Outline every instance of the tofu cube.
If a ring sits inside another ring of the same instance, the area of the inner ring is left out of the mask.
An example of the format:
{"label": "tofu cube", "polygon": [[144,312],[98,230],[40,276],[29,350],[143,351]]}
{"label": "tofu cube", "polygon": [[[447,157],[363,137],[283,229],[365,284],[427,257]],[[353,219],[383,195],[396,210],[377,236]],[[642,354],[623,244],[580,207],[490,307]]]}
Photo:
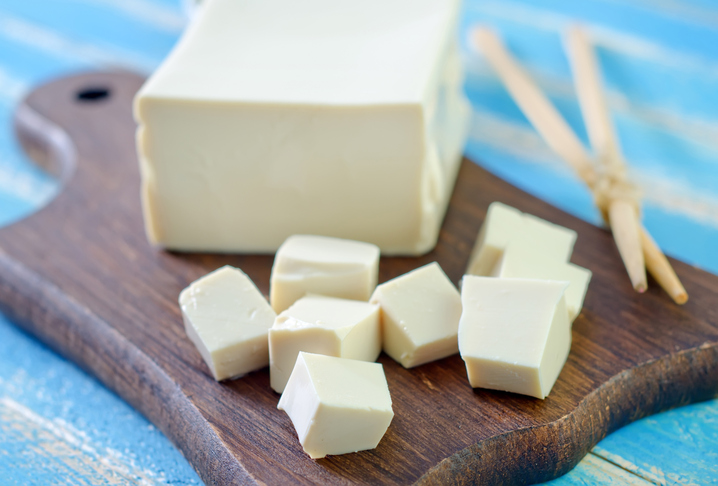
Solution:
{"label": "tofu cube", "polygon": [[510,243],[492,272],[493,276],[505,278],[520,278],[568,281],[569,285],[565,293],[566,305],[570,322],[574,321],[581,311],[583,303],[592,274],[589,270],[574,264],[545,258],[541,251],[529,241]]}
{"label": "tofu cube", "polygon": [[489,276],[500,258],[504,249],[512,238],[521,231],[523,224],[523,213],[516,209],[498,202],[494,202],[489,205],[486,217],[481,227],[474,246],[467,269],[465,274]]}
{"label": "tofu cube", "polygon": [[313,295],[309,295],[300,299],[287,309],[278,315],[269,333],[270,385],[276,392],[282,393],[293,369],[299,352],[303,351],[337,357],[367,361],[376,361],[381,351],[381,339],[379,323],[379,306],[364,302]]}
{"label": "tofu cube", "polygon": [[320,234],[375,243],[387,254],[423,254],[434,248],[457,174],[468,129],[470,109],[463,91],[463,73],[457,33],[460,0],[263,0],[206,0],[172,51],[137,94],[134,107],[146,234],[152,243],[175,250],[272,253],[291,234]]}
{"label": "tofu cube", "polygon": [[462,358],[465,362],[470,386],[518,393],[544,399],[550,392],[567,359],[571,342],[571,329],[566,308],[564,294],[569,282],[525,279],[509,279],[473,276],[467,275],[463,279],[461,296],[463,307],[459,328],[459,347]]}
{"label": "tofu cube", "polygon": [[267,366],[269,360],[268,351],[268,331],[276,318],[276,314],[252,281],[240,270],[227,265],[208,274],[194,282],[180,293],[179,300],[187,335],[197,348],[212,374],[217,381],[239,377],[247,373]]}
{"label": "tofu cube", "polygon": [[506,247],[513,241],[522,241],[529,242],[548,261],[569,262],[577,235],[575,231],[554,224],[498,202],[493,202],[489,207],[486,218],[480,230],[467,267],[466,274],[482,276],[488,276],[492,274]]}
{"label": "tofu cube", "polygon": [[321,236],[295,235],[287,239],[277,251],[272,269],[270,281],[270,301],[275,312],[280,313],[304,295],[310,293],[355,300],[367,301],[376,285],[378,275],[379,249],[376,245],[355,241]]}
{"label": "tofu cube", "polygon": [[393,417],[392,403],[382,364],[359,361],[300,352],[286,388],[279,401],[278,408],[288,414],[294,426],[303,449],[313,459],[376,448],[389,426]]}
{"label": "tofu cube", "polygon": [[414,367],[458,353],[457,333],[461,311],[461,298],[459,293],[438,264],[433,262],[378,286],[371,298],[371,302],[381,305],[383,348],[386,353],[406,368]]}

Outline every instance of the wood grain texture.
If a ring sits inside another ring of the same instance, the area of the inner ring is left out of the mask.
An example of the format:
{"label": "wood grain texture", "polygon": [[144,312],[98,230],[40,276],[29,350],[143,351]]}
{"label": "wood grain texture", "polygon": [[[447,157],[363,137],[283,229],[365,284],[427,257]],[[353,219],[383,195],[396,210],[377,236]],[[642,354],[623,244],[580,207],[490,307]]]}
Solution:
{"label": "wood grain texture", "polygon": [[[643,296],[633,292],[610,234],[570,216],[492,176],[468,161],[464,161],[436,250],[420,258],[382,258],[380,282],[432,261],[438,261],[452,280],[459,282],[489,203],[497,200],[578,231],[579,236],[572,261],[595,272],[581,314],[574,323],[570,357],[550,395],[545,401],[501,392],[470,389],[462,360],[455,356],[408,371],[381,355],[394,405],[395,418],[378,449],[313,461],[303,453],[287,415],[275,409],[279,397],[270,389],[267,369],[232,382],[217,384],[185,335],[177,302],[178,293],[190,282],[225,263],[240,267],[267,293],[272,256],[188,254],[165,252],[149,247],[144,235],[139,204],[139,180],[130,101],[143,80],[129,73],[87,73],[51,82],[30,94],[17,115],[17,133],[24,147],[66,175],[65,190],[47,207],[21,223],[0,230],[0,308],[23,327],[94,374],[157,425],[176,444],[208,484],[374,483],[403,484],[524,484],[546,480],[567,472],[606,434],[634,420],[665,409],[715,396],[718,392],[718,278],[672,260],[692,299],[683,307],[676,306],[654,283]],[[93,101],[78,101],[77,92],[90,87],[108,87],[111,96]]]}

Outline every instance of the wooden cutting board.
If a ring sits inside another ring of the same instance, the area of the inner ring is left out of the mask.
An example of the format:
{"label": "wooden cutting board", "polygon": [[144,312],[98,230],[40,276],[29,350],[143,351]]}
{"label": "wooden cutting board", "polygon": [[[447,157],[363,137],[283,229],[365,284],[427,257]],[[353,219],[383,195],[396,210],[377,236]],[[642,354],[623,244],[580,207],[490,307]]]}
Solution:
{"label": "wooden cutting board", "polygon": [[634,293],[609,233],[566,214],[491,175],[469,161],[464,161],[437,248],[421,258],[382,258],[380,282],[432,261],[438,261],[452,280],[458,283],[489,204],[498,200],[579,232],[572,261],[594,271],[582,314],[574,322],[571,355],[547,400],[469,388],[463,363],[458,355],[407,371],[382,354],[396,417],[377,449],[313,461],[303,453],[287,415],[276,409],[279,396],[270,389],[267,369],[232,382],[217,384],[184,332],[177,302],[178,293],[194,279],[226,263],[242,268],[266,295],[273,256],[183,254],[160,251],[148,245],[144,235],[139,200],[139,179],[130,102],[143,79],[128,73],[87,73],[51,82],[32,92],[16,112],[17,136],[26,150],[66,182],[60,195],[36,215],[0,230],[0,307],[19,325],[89,371],[145,415],[175,443],[208,484],[378,483],[465,484],[521,484],[547,480],[568,472],[606,434],[643,416],[718,395],[718,278],[677,261],[672,261],[692,299],[683,307],[675,305],[653,282],[645,295]]}

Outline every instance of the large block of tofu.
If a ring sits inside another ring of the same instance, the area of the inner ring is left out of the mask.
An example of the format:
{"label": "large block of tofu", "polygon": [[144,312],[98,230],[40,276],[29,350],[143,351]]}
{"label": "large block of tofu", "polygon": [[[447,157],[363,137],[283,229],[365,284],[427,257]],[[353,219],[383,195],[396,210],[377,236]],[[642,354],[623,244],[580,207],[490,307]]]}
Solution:
{"label": "large block of tofu", "polygon": [[449,356],[458,352],[457,334],[461,312],[461,297],[456,288],[437,263],[433,262],[382,284],[377,287],[371,298],[371,302],[381,305],[383,348],[386,353],[405,367],[410,368]]}
{"label": "large block of tofu", "polygon": [[380,253],[379,248],[372,244],[361,242],[328,237],[307,235],[293,235],[281,245],[275,256],[270,279],[270,302],[276,313],[281,312],[307,293],[357,300],[367,301],[376,286]]}
{"label": "large block of tofu", "polygon": [[301,351],[364,361],[375,361],[381,352],[381,338],[379,322],[379,306],[364,302],[313,295],[309,295],[300,299],[278,316],[269,332],[270,384],[277,393],[282,393],[294,367],[297,356]]}
{"label": "large block of tofu", "polygon": [[376,448],[391,422],[393,416],[392,403],[382,364],[352,360],[301,352],[298,357],[287,386],[278,403],[278,408],[287,412],[294,426],[303,449],[312,458],[316,459],[331,455],[341,454]]}
{"label": "large block of tofu", "polygon": [[463,309],[459,326],[459,347],[462,358],[465,362],[470,386],[513,392],[543,399],[548,395],[565,363],[570,350],[571,330],[564,295],[568,282],[526,279],[507,279],[466,275],[463,280],[461,294]]}
{"label": "large block of tofu", "polygon": [[207,0],[171,54],[145,84],[136,97],[137,143],[142,179],[142,197],[146,231],[150,242],[176,250],[233,252],[273,252],[292,233],[320,234],[375,243],[387,254],[422,254],[434,247],[460,162],[469,112],[462,90],[462,74],[456,36],[459,0]]}
{"label": "large block of tofu", "polygon": [[247,373],[267,366],[269,360],[268,349],[268,330],[273,325],[276,315],[269,304],[251,280],[240,270],[229,266],[225,266],[197,280],[181,292],[179,299],[187,335],[195,345],[216,380],[220,380],[239,377]]}

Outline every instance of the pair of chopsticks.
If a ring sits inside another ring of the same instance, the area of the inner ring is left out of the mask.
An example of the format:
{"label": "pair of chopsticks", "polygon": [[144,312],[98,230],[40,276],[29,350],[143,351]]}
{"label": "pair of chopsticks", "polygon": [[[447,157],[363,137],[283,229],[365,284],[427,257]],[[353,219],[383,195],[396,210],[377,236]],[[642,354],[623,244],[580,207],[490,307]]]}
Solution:
{"label": "pair of chopsticks", "polygon": [[647,288],[646,268],[677,304],[684,304],[688,299],[688,295],[669,262],[640,221],[639,195],[636,187],[628,180],[626,167],[610,117],[601,86],[599,70],[593,49],[584,32],[578,27],[571,28],[566,35],[566,45],[570,60],[579,102],[594,153],[593,157],[549,100],[506,49],[495,32],[485,27],[477,27],[472,32],[472,41],[481,51],[502,80],[511,96],[550,148],[570,165],[593,193],[595,202],[609,226],[635,291],[644,292]]}

